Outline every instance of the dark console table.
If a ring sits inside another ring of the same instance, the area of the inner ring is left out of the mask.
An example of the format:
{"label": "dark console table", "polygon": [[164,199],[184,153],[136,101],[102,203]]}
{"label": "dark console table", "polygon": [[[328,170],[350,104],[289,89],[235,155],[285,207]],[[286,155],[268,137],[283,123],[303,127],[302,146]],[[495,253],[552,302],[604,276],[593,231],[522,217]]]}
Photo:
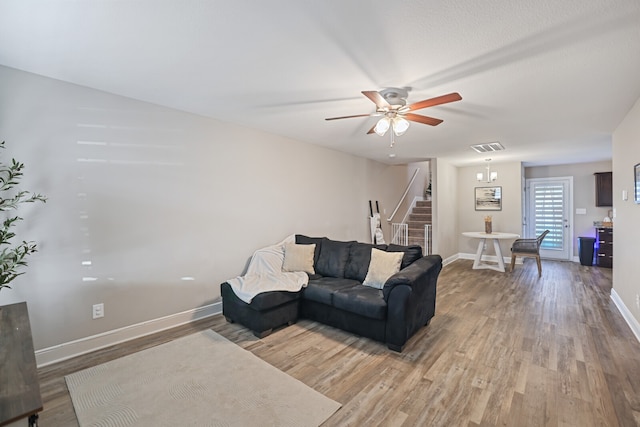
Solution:
{"label": "dark console table", "polygon": [[26,302],[0,306],[0,426],[32,426],[37,424],[37,414],[43,408],[39,384],[33,343]]}

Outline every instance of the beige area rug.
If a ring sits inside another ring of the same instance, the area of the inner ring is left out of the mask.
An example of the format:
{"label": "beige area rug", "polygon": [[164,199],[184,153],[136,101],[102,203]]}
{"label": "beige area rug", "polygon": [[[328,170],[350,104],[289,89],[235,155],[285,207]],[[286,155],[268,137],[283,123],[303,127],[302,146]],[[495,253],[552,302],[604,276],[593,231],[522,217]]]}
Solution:
{"label": "beige area rug", "polygon": [[211,330],[207,330],[75,373],[65,377],[80,426],[122,427],[128,426],[319,426],[342,406],[272,366]]}

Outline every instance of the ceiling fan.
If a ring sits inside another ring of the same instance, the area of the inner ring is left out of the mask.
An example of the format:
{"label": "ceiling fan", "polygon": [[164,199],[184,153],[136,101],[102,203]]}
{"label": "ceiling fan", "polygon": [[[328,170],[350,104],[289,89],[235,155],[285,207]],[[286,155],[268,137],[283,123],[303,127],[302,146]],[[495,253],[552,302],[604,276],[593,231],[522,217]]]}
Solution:
{"label": "ceiling fan", "polygon": [[461,100],[463,98],[456,92],[424,100],[406,106],[406,99],[408,96],[408,90],[404,88],[387,88],[380,91],[362,91],[363,96],[364,95],[376,104],[376,111],[373,113],[327,118],[324,120],[334,120],[350,118],[374,116],[384,116],[366,133],[369,134],[375,133],[382,136],[391,128],[396,137],[404,134],[408,128],[411,121],[434,126],[440,124],[443,120],[412,113],[412,111]]}

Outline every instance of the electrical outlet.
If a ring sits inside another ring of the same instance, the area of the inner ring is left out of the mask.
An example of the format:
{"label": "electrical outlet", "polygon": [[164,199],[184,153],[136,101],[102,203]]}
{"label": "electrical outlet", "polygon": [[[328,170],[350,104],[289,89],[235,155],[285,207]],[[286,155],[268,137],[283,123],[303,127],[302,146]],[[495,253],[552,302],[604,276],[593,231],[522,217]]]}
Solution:
{"label": "electrical outlet", "polygon": [[100,303],[98,304],[94,304],[93,307],[93,319],[101,318],[104,317],[104,303]]}
{"label": "electrical outlet", "polygon": [[640,294],[636,294],[636,306],[639,311],[640,309]]}

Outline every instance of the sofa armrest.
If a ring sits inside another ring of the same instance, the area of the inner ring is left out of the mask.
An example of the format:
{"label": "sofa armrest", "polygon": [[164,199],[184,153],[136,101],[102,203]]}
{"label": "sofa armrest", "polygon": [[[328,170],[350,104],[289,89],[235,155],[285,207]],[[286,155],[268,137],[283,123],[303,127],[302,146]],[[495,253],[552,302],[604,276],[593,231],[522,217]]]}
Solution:
{"label": "sofa armrest", "polygon": [[397,351],[401,351],[407,340],[420,328],[428,323],[435,313],[436,291],[437,278],[442,268],[442,258],[438,255],[430,255],[416,261],[388,279],[383,288],[383,295],[387,305],[387,320],[385,341],[390,349]]}
{"label": "sofa armrest", "polygon": [[436,279],[442,267],[442,259],[440,255],[428,255],[417,260],[402,270],[388,278],[383,288],[383,294],[385,301],[389,302],[389,295],[394,287],[400,285],[406,285],[412,288],[416,286],[426,285],[425,277],[434,274]]}

